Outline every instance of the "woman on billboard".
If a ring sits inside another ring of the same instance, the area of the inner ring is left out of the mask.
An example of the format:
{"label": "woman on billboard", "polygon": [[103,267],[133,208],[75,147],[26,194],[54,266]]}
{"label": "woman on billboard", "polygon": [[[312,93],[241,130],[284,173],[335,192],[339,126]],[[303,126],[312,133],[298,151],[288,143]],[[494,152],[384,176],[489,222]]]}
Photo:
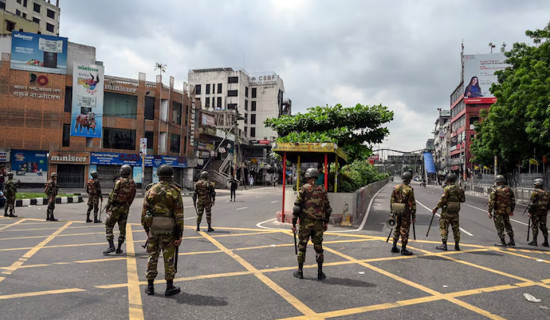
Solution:
{"label": "woman on billboard", "polygon": [[477,76],[473,76],[470,81],[468,86],[466,87],[465,92],[464,94],[465,98],[470,98],[483,97],[480,86],[479,85],[479,81]]}

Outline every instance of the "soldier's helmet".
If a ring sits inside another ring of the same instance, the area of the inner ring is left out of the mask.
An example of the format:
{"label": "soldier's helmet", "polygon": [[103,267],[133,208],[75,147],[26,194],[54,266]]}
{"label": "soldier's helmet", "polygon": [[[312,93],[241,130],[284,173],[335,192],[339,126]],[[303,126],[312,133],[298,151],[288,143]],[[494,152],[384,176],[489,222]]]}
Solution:
{"label": "soldier's helmet", "polygon": [[202,171],[200,174],[200,178],[208,179],[207,178],[209,177],[209,173],[206,171]]}
{"label": "soldier's helmet", "polygon": [[319,174],[318,170],[314,168],[308,168],[305,173],[305,177],[306,179],[311,178],[318,178]]}
{"label": "soldier's helmet", "polygon": [[94,171],[89,174],[93,177],[91,178],[97,178],[98,177],[98,173],[95,171]]}
{"label": "soldier's helmet", "polygon": [[455,174],[451,173],[446,176],[446,180],[450,182],[456,182],[457,178],[457,176]]}
{"label": "soldier's helmet", "polygon": [[58,176],[56,172],[52,172],[51,175],[52,179],[53,178]]}
{"label": "soldier's helmet", "polygon": [[500,183],[506,183],[506,180],[504,176],[502,175],[497,175],[495,178],[495,183],[499,184]]}
{"label": "soldier's helmet", "polygon": [[535,186],[540,186],[541,188],[544,184],[544,182],[542,178],[539,178],[535,179],[533,183],[534,183]]}
{"label": "soldier's helmet", "polygon": [[401,176],[402,180],[405,182],[410,182],[412,179],[412,173],[411,173],[407,171],[408,172],[404,172]]}
{"label": "soldier's helmet", "polygon": [[122,177],[126,178],[131,174],[132,170],[132,168],[128,165],[126,164],[120,167],[119,173]]}
{"label": "soldier's helmet", "polygon": [[14,175],[13,172],[8,172],[7,174],[8,178],[13,178]]}
{"label": "soldier's helmet", "polygon": [[174,172],[173,168],[169,165],[163,164],[158,168],[157,173],[158,177],[167,178],[169,178],[173,177],[174,173]]}

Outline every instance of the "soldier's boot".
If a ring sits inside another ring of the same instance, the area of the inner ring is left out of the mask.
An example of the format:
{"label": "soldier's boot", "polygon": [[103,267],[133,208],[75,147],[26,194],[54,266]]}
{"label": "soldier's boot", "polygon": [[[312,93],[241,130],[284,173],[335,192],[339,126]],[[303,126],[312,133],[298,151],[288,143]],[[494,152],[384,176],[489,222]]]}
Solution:
{"label": "soldier's boot", "polygon": [[299,263],[298,266],[298,270],[293,273],[293,276],[299,279],[303,279],[303,263]]}
{"label": "soldier's boot", "polygon": [[8,217],[8,208],[7,203],[3,204],[5,205],[5,211],[4,209],[5,213],[4,211],[4,217]]}
{"label": "soldier's boot", "polygon": [[208,223],[208,227],[207,232],[211,232],[216,231],[211,227],[211,223]]}
{"label": "soldier's boot", "polygon": [[51,210],[47,209],[47,214],[46,221],[50,221],[50,211]]}
{"label": "soldier's boot", "polygon": [[148,280],[148,284],[145,290],[145,293],[148,295],[154,295],[154,280]]}
{"label": "soldier's boot", "polygon": [[101,223],[102,221],[97,218],[97,213],[94,213],[94,218],[93,223]]}
{"label": "soldier's boot", "polygon": [[530,242],[529,241],[528,245],[535,246],[537,246],[537,239],[535,238]]}
{"label": "soldier's boot", "polygon": [[50,221],[58,221],[58,219],[55,219],[53,211],[52,212],[51,210]]}
{"label": "soldier's boot", "polygon": [[90,218],[90,213],[91,213],[89,209],[87,212],[86,222],[85,220],[86,223],[91,223],[92,221]]}
{"label": "soldier's boot", "polygon": [[408,256],[414,254],[411,251],[406,249],[406,245],[402,245],[401,251],[401,255],[403,255]]}
{"label": "soldier's boot", "polygon": [[196,231],[200,231],[200,223],[197,223]]}
{"label": "soldier's boot", "polygon": [[104,252],[103,250],[103,254],[109,254],[113,252],[115,252],[114,240],[108,240],[109,246]]}
{"label": "soldier's boot", "polygon": [[391,252],[394,253],[399,253],[400,251],[397,247],[397,240],[394,240],[393,243],[393,247],[392,245]]}
{"label": "soldier's boot", "polygon": [[549,247],[548,236],[549,235],[544,235],[544,243],[543,241],[542,246],[547,247]]}
{"label": "soldier's boot", "polygon": [[436,246],[436,249],[444,251],[447,251],[448,250],[447,245],[447,241],[442,241],[442,244],[440,246]]}
{"label": "soldier's boot", "polygon": [[455,241],[455,249],[456,251],[460,251],[461,250],[459,246],[459,242],[457,241]]}
{"label": "soldier's boot", "polygon": [[123,250],[121,249],[122,245],[124,242],[125,241],[118,241],[118,246],[116,250],[116,253],[119,254],[123,253]]}
{"label": "soldier's boot", "polygon": [[10,212],[9,217],[19,217],[16,215],[14,215],[14,210],[12,209],[10,209]]}
{"label": "soldier's boot", "polygon": [[167,280],[166,288],[165,292],[165,296],[171,296],[180,293],[181,291],[180,287],[177,287],[173,285],[173,280]]}
{"label": "soldier's boot", "polygon": [[322,268],[322,263],[318,263],[318,280],[322,280],[326,279],[326,275],[323,273]]}
{"label": "soldier's boot", "polygon": [[501,246],[506,247],[507,245],[505,241],[505,237],[503,236],[501,237],[500,238],[501,242]]}
{"label": "soldier's boot", "polygon": [[507,246],[515,246],[515,244],[514,237],[512,236],[510,236],[510,240],[507,244]]}

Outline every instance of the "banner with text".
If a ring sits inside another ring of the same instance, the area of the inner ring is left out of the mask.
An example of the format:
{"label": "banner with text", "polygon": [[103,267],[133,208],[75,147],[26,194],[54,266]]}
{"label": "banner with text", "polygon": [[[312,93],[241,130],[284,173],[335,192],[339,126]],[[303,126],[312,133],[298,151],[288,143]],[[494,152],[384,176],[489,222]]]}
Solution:
{"label": "banner with text", "polygon": [[501,53],[495,53],[491,54],[464,55],[464,95],[465,99],[474,98],[493,98],[494,96],[489,90],[492,84],[498,81],[495,71],[502,70],[509,66],[505,61],[506,57]]}
{"label": "banner with text", "polygon": [[16,70],[23,70],[59,74],[66,74],[67,70],[67,38],[48,35],[30,33],[24,32],[12,31],[11,52],[10,68]]}
{"label": "banner with text", "polygon": [[45,151],[19,150],[11,150],[11,170],[15,173],[14,180],[18,180],[22,183],[46,183],[47,179],[48,163],[48,153]]}
{"label": "banner with text", "polygon": [[104,94],[104,67],[96,65],[86,65],[75,62],[73,68],[73,82],[71,126],[71,136],[79,136],[100,138],[102,134],[103,106]]}

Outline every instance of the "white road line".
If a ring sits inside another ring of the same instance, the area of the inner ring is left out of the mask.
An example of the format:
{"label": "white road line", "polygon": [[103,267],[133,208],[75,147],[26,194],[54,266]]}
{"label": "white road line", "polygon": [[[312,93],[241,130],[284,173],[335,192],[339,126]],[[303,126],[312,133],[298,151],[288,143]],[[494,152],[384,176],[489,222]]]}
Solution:
{"label": "white road line", "polygon": [[[465,205],[472,208],[476,209],[483,212],[487,213],[487,210],[482,209],[474,206],[470,205],[464,203],[464,205]],[[527,226],[528,226],[528,224],[521,221],[520,221],[510,218],[510,222],[511,221]]]}
{"label": "white road line", "polygon": [[270,222],[276,220],[276,218],[272,218],[272,219],[267,220],[257,223],[256,226],[263,229],[270,229],[268,230],[275,229],[282,229],[280,228],[276,228],[266,227],[262,225],[265,223]]}
{"label": "white road line", "polygon": [[[417,200],[416,201],[416,202],[430,212],[432,212],[432,209],[429,208]],[[467,231],[461,227],[459,229],[466,234],[473,237],[474,235]],[[438,213],[435,214],[439,217],[440,217],[440,214]]]}
{"label": "white road line", "polygon": [[239,210],[243,210],[249,208],[247,207],[242,207],[235,209],[238,211]]}
{"label": "white road line", "polygon": [[274,203],[278,203],[280,201],[276,200],[275,201],[271,201],[272,205]]}
{"label": "white road line", "polygon": [[194,206],[184,206],[184,208],[194,208]]}

